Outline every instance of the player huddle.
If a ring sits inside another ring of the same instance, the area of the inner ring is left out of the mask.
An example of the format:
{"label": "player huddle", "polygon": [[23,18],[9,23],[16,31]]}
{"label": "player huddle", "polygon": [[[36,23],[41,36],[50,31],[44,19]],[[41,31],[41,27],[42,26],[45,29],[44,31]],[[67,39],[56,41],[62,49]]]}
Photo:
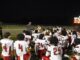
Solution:
{"label": "player huddle", "polygon": [[[11,33],[7,32],[4,33],[4,38],[0,40],[0,46],[1,46],[0,48],[2,48],[1,56],[0,57],[4,59],[2,60],[14,60],[12,57],[15,56],[15,60],[29,60],[32,58],[32,54],[31,51],[33,50],[35,51],[35,55],[37,56],[39,60],[80,60],[80,35],[79,31],[75,30],[66,30],[65,28],[59,27],[55,27],[51,29],[43,29],[43,28],[39,26],[39,27],[33,30],[29,31],[24,30],[23,32],[18,34],[17,36],[17,40],[14,41],[10,39],[11,35]],[[68,55],[68,53],[70,50],[71,55]],[[34,58],[33,60],[35,60]]]}

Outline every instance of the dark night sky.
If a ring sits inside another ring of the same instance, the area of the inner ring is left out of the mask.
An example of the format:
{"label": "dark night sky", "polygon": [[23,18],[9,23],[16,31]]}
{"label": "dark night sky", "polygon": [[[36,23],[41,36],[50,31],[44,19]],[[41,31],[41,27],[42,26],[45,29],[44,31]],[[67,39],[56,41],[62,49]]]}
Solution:
{"label": "dark night sky", "polygon": [[65,25],[71,24],[71,20],[72,21],[74,16],[76,16],[80,15],[80,6],[79,8],[80,5],[78,1],[70,1],[72,2],[68,1],[60,1],[62,0],[59,1],[55,0],[57,1],[43,0],[38,1],[40,0],[35,1],[37,0],[21,0],[23,1],[19,0],[9,0],[11,1],[7,0],[6,1],[0,0],[0,20],[4,22],[10,22],[8,23],[14,22],[15,23],[16,22],[25,23],[25,24],[29,21],[33,21],[31,22],[38,24],[36,23],[47,24],[65,24],[63,25],[67,24]]}

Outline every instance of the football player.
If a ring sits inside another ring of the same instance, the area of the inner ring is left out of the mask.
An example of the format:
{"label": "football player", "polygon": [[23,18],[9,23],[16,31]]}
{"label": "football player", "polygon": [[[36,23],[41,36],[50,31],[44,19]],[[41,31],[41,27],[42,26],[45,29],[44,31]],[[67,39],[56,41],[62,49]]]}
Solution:
{"label": "football player", "polygon": [[1,53],[3,60],[10,60],[10,58],[12,54],[11,52],[13,51],[13,40],[10,39],[11,34],[9,32],[5,32],[7,33],[4,33],[4,38],[0,40],[1,47],[2,49],[2,53]]}
{"label": "football player", "polygon": [[38,39],[36,39],[35,44],[35,51],[39,58],[41,59],[43,55],[46,51],[45,47],[47,43],[46,40],[43,39],[44,35],[45,34],[40,34]]}
{"label": "football player", "polygon": [[75,43],[75,46],[73,46],[73,50],[74,54],[71,56],[71,60],[80,60],[80,38],[77,38],[74,43]]}
{"label": "football player", "polygon": [[58,46],[58,41],[57,37],[51,37],[50,40],[50,44],[47,48],[47,51],[51,52],[50,53],[50,60],[62,60],[62,50],[61,46]]}
{"label": "football player", "polygon": [[17,58],[17,60],[29,60],[30,58],[30,52],[28,50],[29,45],[28,44],[24,39],[25,38],[23,34],[18,34],[17,37],[17,39],[14,44],[14,48]]}

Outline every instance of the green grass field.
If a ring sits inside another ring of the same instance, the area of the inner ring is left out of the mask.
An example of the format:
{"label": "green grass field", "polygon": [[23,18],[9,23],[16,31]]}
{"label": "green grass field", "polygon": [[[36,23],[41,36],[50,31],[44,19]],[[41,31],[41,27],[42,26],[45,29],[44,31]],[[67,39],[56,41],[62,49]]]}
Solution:
{"label": "green grass field", "polygon": [[[27,25],[2,25],[3,30],[2,28],[3,32],[4,35],[4,32],[10,32],[12,36],[12,39],[15,40],[17,34],[22,32],[22,31],[27,29],[26,26]],[[55,26],[45,26],[41,25],[42,28],[51,28]],[[63,26],[61,27],[66,27],[68,29],[72,29],[72,27],[70,26]],[[33,29],[34,28],[38,25],[32,25]]]}
{"label": "green grass field", "polygon": [[25,25],[2,25],[3,30],[2,28],[3,35],[5,32],[10,32],[12,36],[12,38],[14,41],[17,34],[22,32],[22,31],[26,29]]}

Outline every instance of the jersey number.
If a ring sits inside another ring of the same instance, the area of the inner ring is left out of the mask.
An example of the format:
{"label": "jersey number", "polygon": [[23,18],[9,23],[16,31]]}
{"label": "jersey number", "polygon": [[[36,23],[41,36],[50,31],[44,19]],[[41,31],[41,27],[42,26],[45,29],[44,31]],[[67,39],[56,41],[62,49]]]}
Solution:
{"label": "jersey number", "polygon": [[6,43],[3,47],[3,48],[7,53],[7,50]]}
{"label": "jersey number", "polygon": [[44,46],[43,45],[42,43],[38,43],[38,46],[39,48]]}
{"label": "jersey number", "polygon": [[23,50],[23,49],[22,45],[19,44],[19,48],[22,52]]}
{"label": "jersey number", "polygon": [[59,48],[55,48],[53,49],[54,53],[54,55],[62,54],[61,53],[61,51],[60,46]]}

